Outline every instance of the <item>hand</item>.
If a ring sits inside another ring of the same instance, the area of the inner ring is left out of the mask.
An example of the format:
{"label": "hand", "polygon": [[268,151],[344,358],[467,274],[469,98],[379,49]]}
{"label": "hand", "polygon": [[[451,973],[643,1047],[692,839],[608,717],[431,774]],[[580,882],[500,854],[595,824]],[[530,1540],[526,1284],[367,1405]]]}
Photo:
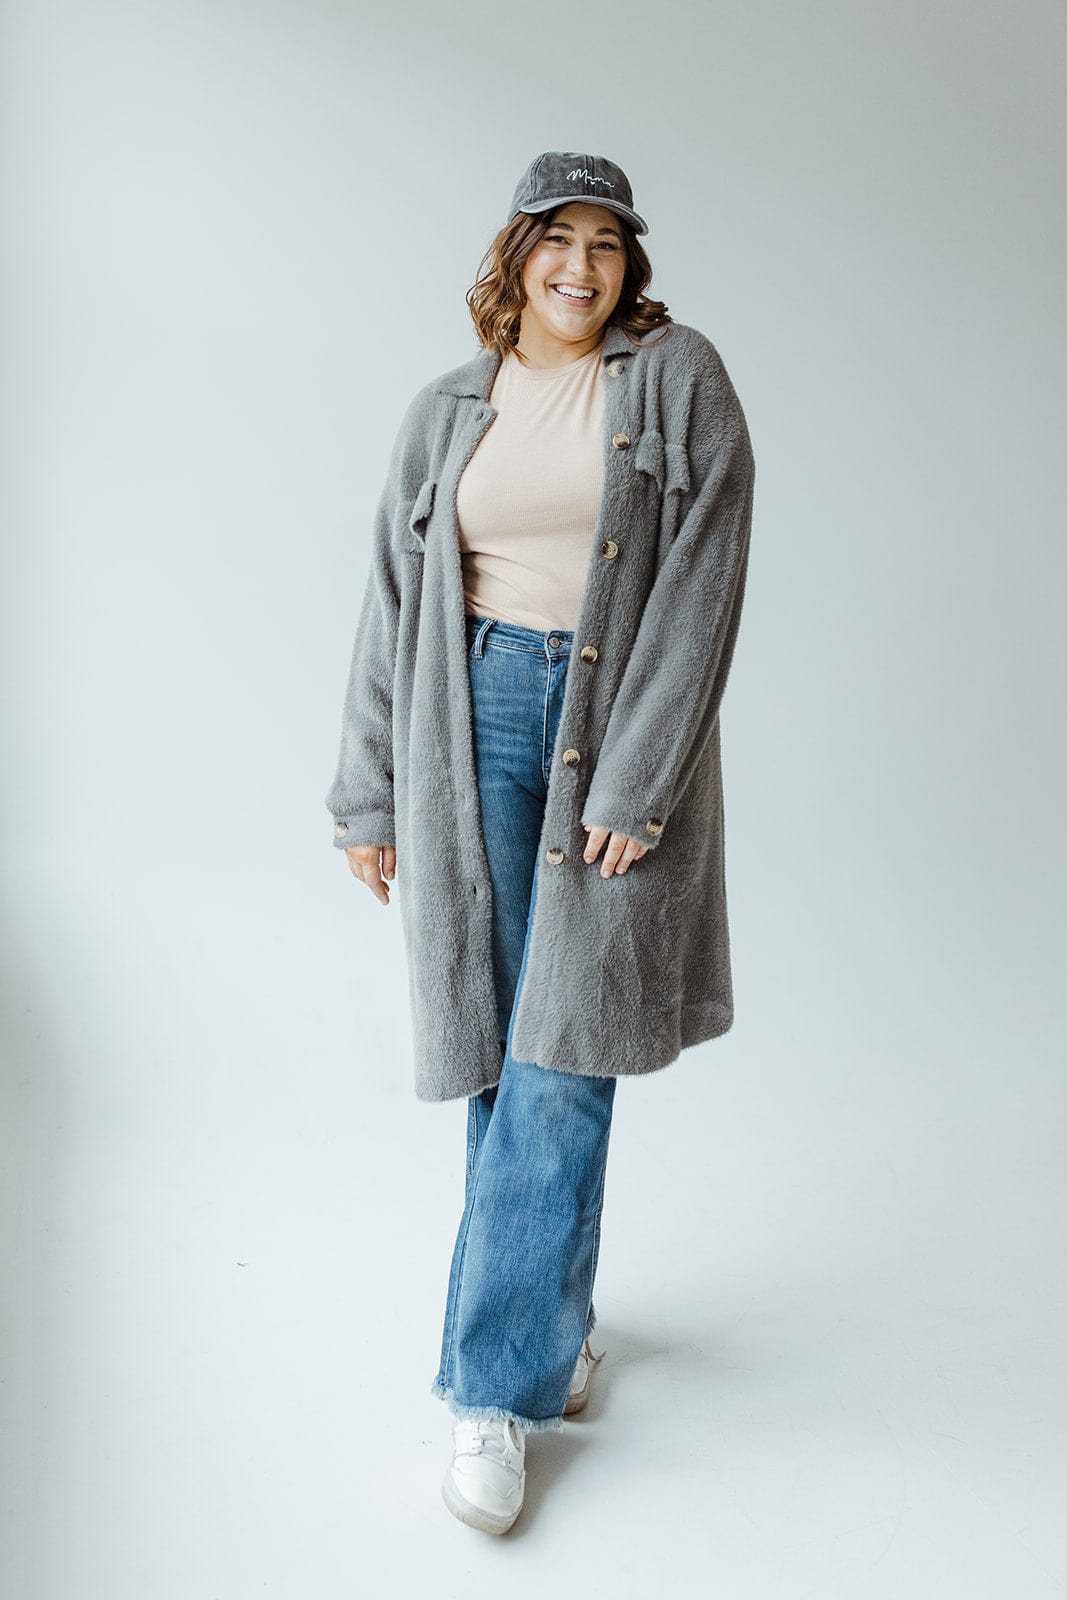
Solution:
{"label": "hand", "polygon": [[373,894],[384,904],[389,904],[389,889],[385,879],[394,879],[396,869],[396,851],[394,846],[357,846],[346,848],[344,852],[353,875],[366,884]]}
{"label": "hand", "polygon": [[623,833],[602,828],[584,825],[589,836],[582,858],[587,862],[595,861],[605,840],[609,840],[601,867],[601,876],[609,877],[616,872],[621,875],[628,869],[631,862],[640,858],[647,853],[649,846]]}

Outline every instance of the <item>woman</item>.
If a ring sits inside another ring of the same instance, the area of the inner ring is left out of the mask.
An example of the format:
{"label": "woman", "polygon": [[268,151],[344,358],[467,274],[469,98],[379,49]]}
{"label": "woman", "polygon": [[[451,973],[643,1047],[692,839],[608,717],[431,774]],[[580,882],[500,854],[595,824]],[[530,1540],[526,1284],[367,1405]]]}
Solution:
{"label": "woman", "polygon": [[493,1534],[508,1530],[523,1505],[526,1433],[558,1426],[588,1398],[595,1275],[615,1080],[661,1069],[689,1045],[724,1034],[734,1019],[724,875],[719,709],[734,647],[747,566],[755,469],[744,414],[715,346],[642,293],[652,278],[627,177],[613,162],[583,154],[547,151],[529,164],[468,300],[481,348],[476,358],[425,385],[410,403],[397,436],[374,527],[374,552],[352,653],[337,771],[326,801],[351,870],[386,905],[399,861],[419,1098],[467,1098],[466,1196],[449,1274],[440,1361],[431,1389],[452,1412],[453,1456],[442,1487],[446,1505],[459,1519]]}

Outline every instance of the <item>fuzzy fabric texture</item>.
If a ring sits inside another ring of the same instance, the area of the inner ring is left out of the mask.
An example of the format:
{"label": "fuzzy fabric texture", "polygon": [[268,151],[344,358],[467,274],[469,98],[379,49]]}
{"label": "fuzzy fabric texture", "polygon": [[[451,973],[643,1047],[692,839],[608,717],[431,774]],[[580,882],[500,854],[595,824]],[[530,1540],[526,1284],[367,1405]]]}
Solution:
{"label": "fuzzy fabric texture", "polygon": [[[589,1075],[643,1074],[665,1067],[685,1048],[727,1032],[734,1018],[726,892],[719,710],[734,650],[745,585],[753,506],[754,459],[743,409],[715,346],[695,328],[671,322],[637,343],[613,325],[603,339],[605,473],[601,506],[570,662],[539,850],[537,902],[511,1039],[514,1057],[554,1070]],[[356,627],[335,778],[326,797],[337,847],[394,844],[411,1005],[416,1097],[429,1102],[468,1097],[501,1079],[491,946],[491,886],[481,833],[456,508],[459,476],[497,413],[487,400],[501,358],[486,349],[418,391],[400,422],[375,520],[370,570]],[[622,831],[650,847],[623,875],[600,876],[602,856],[585,863],[586,824]],[[571,747],[581,755],[573,766],[560,758]]]}

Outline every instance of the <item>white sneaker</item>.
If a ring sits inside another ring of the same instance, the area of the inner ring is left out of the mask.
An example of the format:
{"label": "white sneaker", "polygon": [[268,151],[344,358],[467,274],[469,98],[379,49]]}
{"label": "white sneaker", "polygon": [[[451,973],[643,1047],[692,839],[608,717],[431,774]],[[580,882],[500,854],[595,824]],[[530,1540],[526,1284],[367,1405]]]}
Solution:
{"label": "white sneaker", "polygon": [[453,1415],[453,1458],[442,1483],[442,1495],[448,1509],[460,1520],[468,1525],[493,1534],[505,1534],[515,1521],[522,1507],[525,1483],[525,1435],[512,1418],[476,1419]]}
{"label": "white sneaker", "polygon": [[590,1389],[590,1377],[593,1368],[601,1358],[603,1352],[594,1356],[587,1336],[583,1341],[571,1382],[569,1393],[564,1409],[564,1415],[571,1415],[583,1409],[588,1401]]}

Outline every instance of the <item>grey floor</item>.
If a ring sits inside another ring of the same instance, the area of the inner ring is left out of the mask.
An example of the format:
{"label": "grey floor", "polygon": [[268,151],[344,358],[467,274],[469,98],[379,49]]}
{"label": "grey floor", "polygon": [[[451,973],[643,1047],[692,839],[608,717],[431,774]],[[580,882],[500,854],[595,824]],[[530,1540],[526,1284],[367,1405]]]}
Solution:
{"label": "grey floor", "polygon": [[[397,920],[339,895],[334,953],[308,945],[294,904],[268,908],[268,887],[231,898],[188,939],[207,885],[169,883],[167,924],[130,898],[78,900],[58,863],[50,901],[39,880],[16,907],[37,972],[64,896],[68,940],[63,1012],[42,1012],[30,992],[10,1014],[9,1038],[22,1065],[11,1084],[18,1159],[13,1161],[4,1335],[4,1592],[17,1600],[329,1600],[354,1593],[471,1596],[484,1578],[512,1596],[565,1592],[634,1597],[695,1584],[738,1600],[748,1597],[1050,1597],[1064,1593],[1063,1157],[1050,1060],[1013,1061],[988,1026],[961,1029],[955,1055],[923,1006],[866,1027],[870,996],[855,972],[838,971],[842,1001],[812,1044],[790,1018],[815,975],[802,954],[769,1015],[748,998],[743,1027],[647,1079],[620,1083],[609,1162],[594,1344],[605,1351],[588,1410],[563,1431],[529,1440],[527,1505],[510,1536],[494,1540],[452,1520],[438,1494],[448,1454],[448,1414],[431,1394],[450,1248],[462,1201],[463,1104],[421,1106],[409,1087],[402,995],[360,1011],[357,996],[387,991],[399,953]],[[357,985],[341,929],[373,932]]]}

